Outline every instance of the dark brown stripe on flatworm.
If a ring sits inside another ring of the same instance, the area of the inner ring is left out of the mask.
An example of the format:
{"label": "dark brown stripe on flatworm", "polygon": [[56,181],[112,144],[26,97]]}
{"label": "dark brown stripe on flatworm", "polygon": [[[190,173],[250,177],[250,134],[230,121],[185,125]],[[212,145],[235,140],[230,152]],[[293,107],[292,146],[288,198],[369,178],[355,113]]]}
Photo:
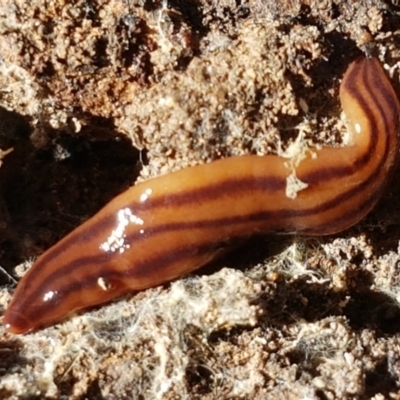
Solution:
{"label": "dark brown stripe on flatworm", "polygon": [[[357,187],[345,193],[339,195],[329,201],[312,208],[302,209],[298,210],[294,209],[287,209],[268,211],[263,211],[238,217],[223,218],[215,220],[203,220],[192,222],[185,222],[161,225],[146,229],[151,239],[139,233],[134,233],[125,239],[133,246],[139,245],[141,241],[154,239],[155,235],[162,234],[171,234],[175,231],[180,230],[184,230],[188,231],[196,229],[214,229],[221,225],[225,226],[230,225],[247,224],[257,222],[261,224],[269,218],[273,218],[280,220],[286,219],[289,221],[294,218],[305,217],[322,213],[341,205],[346,201],[348,201],[361,190],[366,189],[371,184],[370,180],[377,178],[379,171],[375,170],[372,176]],[[49,285],[56,281],[62,280],[63,276],[68,275],[73,276],[75,271],[79,270],[81,282],[85,284],[92,274],[89,267],[93,265],[100,265],[116,255],[113,253],[101,253],[97,256],[91,257],[81,257],[61,266],[60,268],[54,271],[44,279],[34,292],[29,294],[28,299],[32,299],[38,296],[41,290],[41,287]],[[322,222],[322,228],[338,225],[338,221],[345,221],[356,212],[360,212],[358,209],[348,214],[338,220],[336,216],[332,224],[328,224],[326,221]],[[376,200],[370,196],[365,196],[366,201],[360,205],[360,210],[370,203]],[[314,233],[320,229],[314,226],[310,232],[305,228],[302,233]],[[82,270],[84,267],[90,275],[82,276]],[[95,269],[92,273],[99,274],[99,270]],[[161,256],[167,258],[169,251]],[[287,233],[295,233],[295,231],[291,231]],[[197,245],[192,248],[196,249]]]}
{"label": "dark brown stripe on flatworm", "polygon": [[[205,254],[211,253],[218,250],[219,246],[215,242],[211,241],[202,244],[198,246],[188,245],[181,247],[175,248],[171,251],[165,254],[163,253],[157,257],[145,259],[135,265],[135,271],[140,273],[137,275],[144,277],[159,269],[165,269],[166,266],[171,265],[187,258],[192,255]],[[117,271],[103,270],[101,272],[101,277],[107,280],[114,280],[119,281],[126,278],[131,279],[127,273],[121,273]],[[74,293],[77,289],[77,282],[75,281],[68,283],[63,283],[61,288],[59,288],[65,298]],[[87,285],[88,281],[92,283],[94,288],[97,284],[98,271],[92,270],[92,274],[86,277],[83,281],[84,290],[90,290],[92,287]],[[48,312],[48,307],[51,307],[51,301],[44,303],[35,309],[35,319],[41,319],[43,315]],[[33,294],[30,294],[29,299],[33,298]],[[96,258],[97,257],[92,257],[94,263]],[[224,247],[223,242],[221,242],[221,246]],[[128,287],[126,292],[130,291]],[[29,300],[27,302],[29,305]]]}

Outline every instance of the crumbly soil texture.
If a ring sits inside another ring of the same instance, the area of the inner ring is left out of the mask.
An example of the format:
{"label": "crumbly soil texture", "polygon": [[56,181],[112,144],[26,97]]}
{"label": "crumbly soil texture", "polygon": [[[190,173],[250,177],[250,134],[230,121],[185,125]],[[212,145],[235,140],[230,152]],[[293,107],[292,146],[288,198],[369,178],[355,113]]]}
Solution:
{"label": "crumbly soil texture", "polygon": [[[339,83],[349,63],[366,52],[379,58],[400,95],[400,2],[393,0],[155,0],[4,0],[0,6],[0,317],[6,310],[17,282],[40,254],[99,210],[104,204],[136,182],[198,164],[236,155],[282,154],[299,138],[316,146],[341,146],[346,127],[338,98]],[[53,326],[24,335],[12,335],[0,327],[0,399],[400,399],[400,180],[398,172],[376,208],[361,222],[345,232],[322,238],[266,235],[250,239],[202,270],[169,284],[126,296],[108,305],[83,312]]]}

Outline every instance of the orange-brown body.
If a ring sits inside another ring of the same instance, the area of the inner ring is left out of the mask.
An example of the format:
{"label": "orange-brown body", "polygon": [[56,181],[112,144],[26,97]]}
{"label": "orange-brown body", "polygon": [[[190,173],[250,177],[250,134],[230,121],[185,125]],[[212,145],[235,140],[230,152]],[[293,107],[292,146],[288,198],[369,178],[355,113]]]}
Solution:
{"label": "orange-brown body", "polygon": [[397,158],[400,105],[397,98],[379,62],[373,58],[360,58],[349,66],[341,84],[340,95],[342,106],[349,122],[350,142],[346,147],[313,149],[295,169],[296,175],[307,187],[299,191],[294,199],[286,196],[287,178],[292,172],[287,166],[287,159],[275,155],[234,157],[179,171],[138,184],[115,198],[93,217],[80,226],[41,256],[21,280],[2,322],[10,332],[19,333],[56,322],[76,310],[106,302],[127,292],[144,289],[177,278],[204,265],[235,240],[261,233],[275,232],[320,235],[336,233],[355,224],[367,214],[378,200]]}

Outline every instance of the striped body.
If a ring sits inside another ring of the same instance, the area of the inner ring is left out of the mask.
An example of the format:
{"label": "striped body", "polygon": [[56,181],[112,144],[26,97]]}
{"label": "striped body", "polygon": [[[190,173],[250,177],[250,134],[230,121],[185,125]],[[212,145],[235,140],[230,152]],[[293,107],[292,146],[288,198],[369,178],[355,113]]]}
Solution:
{"label": "striped body", "polygon": [[376,59],[361,58],[350,65],[343,79],[340,90],[341,102],[349,123],[351,142],[347,147],[313,149],[314,157],[309,154],[296,169],[296,176],[308,186],[297,193],[294,199],[286,197],[286,180],[291,171],[284,164],[288,161],[276,155],[234,157],[182,170],[138,184],[115,198],[99,212],[43,254],[21,280],[2,322],[10,332],[20,333],[58,321],[73,311],[106,302],[127,292],[144,289],[177,278],[204,265],[237,240],[261,233],[275,232],[320,235],[336,233],[355,224],[368,213],[378,200],[397,159],[400,106],[396,96],[382,68]]}

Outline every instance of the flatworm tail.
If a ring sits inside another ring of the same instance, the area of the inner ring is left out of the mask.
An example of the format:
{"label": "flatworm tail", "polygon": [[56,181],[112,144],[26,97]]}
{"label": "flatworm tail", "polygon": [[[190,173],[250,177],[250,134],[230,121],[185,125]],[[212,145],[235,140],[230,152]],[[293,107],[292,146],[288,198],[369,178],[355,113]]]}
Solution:
{"label": "flatworm tail", "polygon": [[379,199],[397,158],[400,107],[397,97],[378,60],[371,58],[360,58],[349,66],[340,88],[340,99],[349,124],[348,145],[340,148],[313,149],[296,169],[296,177],[306,185],[293,199],[286,196],[287,178],[293,172],[287,166],[287,160],[277,156],[247,156],[225,159],[162,176],[134,186],[114,199],[99,212],[43,254],[21,280],[2,321],[10,332],[21,333],[56,322],[76,310],[106,302],[127,292],[144,289],[179,277],[202,266],[220,254],[222,250],[236,241],[256,234],[272,232],[323,235],[338,232],[355,224],[367,214]]}

